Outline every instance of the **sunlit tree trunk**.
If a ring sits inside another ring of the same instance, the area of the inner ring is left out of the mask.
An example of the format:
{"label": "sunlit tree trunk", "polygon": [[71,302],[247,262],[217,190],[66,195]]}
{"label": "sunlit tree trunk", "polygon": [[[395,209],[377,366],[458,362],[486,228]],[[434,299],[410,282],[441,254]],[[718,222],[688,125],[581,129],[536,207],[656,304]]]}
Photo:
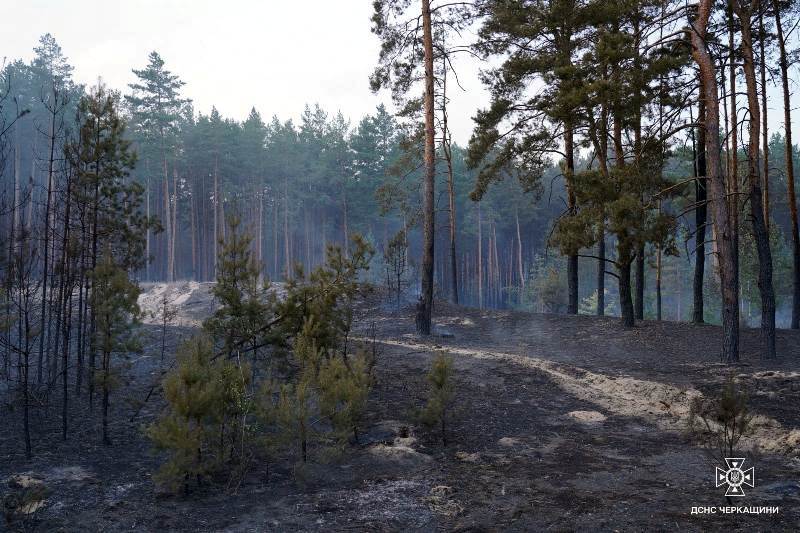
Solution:
{"label": "sunlit tree trunk", "polygon": [[423,237],[421,271],[421,292],[416,313],[416,329],[419,334],[426,335],[431,334],[432,309],[433,305],[435,212],[434,207],[435,158],[434,101],[433,42],[432,33],[430,0],[422,0],[423,51],[424,55],[425,85],[424,105],[425,125],[424,173],[423,194]]}
{"label": "sunlit tree trunk", "polygon": [[719,105],[715,66],[706,44],[708,22],[713,8],[713,0],[700,0],[696,17],[690,32],[693,57],[698,67],[701,78],[706,109],[705,119],[707,178],[719,257],[722,298],[722,322],[723,330],[722,359],[728,363],[738,362],[739,358],[738,282],[735,250],[726,188],[722,172],[720,134]]}

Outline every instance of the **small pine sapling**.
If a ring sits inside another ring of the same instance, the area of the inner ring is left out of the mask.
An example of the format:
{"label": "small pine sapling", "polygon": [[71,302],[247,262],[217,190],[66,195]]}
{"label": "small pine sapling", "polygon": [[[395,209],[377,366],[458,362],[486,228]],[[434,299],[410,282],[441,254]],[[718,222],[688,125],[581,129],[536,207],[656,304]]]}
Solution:
{"label": "small pine sapling", "polygon": [[321,414],[329,420],[333,427],[335,436],[342,442],[352,434],[354,441],[358,444],[358,428],[366,408],[368,397],[372,387],[373,379],[369,352],[363,349],[357,351],[355,356],[347,358],[342,354],[336,354],[324,360],[320,366],[317,378],[319,393],[319,405]]}
{"label": "small pine sapling", "polygon": [[429,388],[426,406],[420,411],[420,419],[422,423],[431,428],[439,427],[443,446],[447,446],[446,422],[449,415],[449,410],[453,400],[455,389],[453,381],[453,359],[443,352],[439,352],[434,359],[427,377]]}
{"label": "small pine sapling", "polygon": [[146,430],[157,449],[168,452],[169,458],[161,467],[155,477],[157,482],[173,490],[187,489],[189,480],[193,478],[199,483],[205,475],[215,472],[226,461],[233,459],[236,450],[242,450],[240,459],[244,460],[245,440],[247,433],[247,415],[251,409],[247,393],[252,377],[249,365],[214,357],[213,341],[206,335],[198,335],[183,343],[177,352],[177,365],[164,379],[163,388],[168,407],[164,415]]}
{"label": "small pine sapling", "polygon": [[278,400],[275,409],[276,421],[281,435],[285,443],[294,448],[299,452],[300,459],[304,465],[308,459],[308,444],[312,434],[312,416],[314,411],[313,390],[308,379],[301,379],[296,383],[283,384],[280,388]]}
{"label": "small pine sapling", "polygon": [[713,398],[694,398],[691,403],[688,424],[690,434],[715,455],[715,459],[722,460],[727,457],[734,457],[740,440],[749,433],[752,417],[747,406],[748,398],[746,394],[731,377],[727,381],[719,397]]}

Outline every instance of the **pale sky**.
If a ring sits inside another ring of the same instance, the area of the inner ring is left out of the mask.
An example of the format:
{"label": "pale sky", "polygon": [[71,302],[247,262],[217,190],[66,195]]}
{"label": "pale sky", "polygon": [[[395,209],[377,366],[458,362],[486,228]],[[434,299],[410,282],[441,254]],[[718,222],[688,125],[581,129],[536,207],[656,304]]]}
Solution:
{"label": "pale sky", "polygon": [[[282,119],[298,118],[305,104],[318,103],[330,113],[340,111],[355,124],[382,101],[391,107],[389,94],[372,95],[367,79],[377,62],[379,42],[370,31],[372,0],[6,0],[0,24],[0,58],[30,60],[40,35],[52,33],[75,68],[76,81],[92,85],[101,77],[111,87],[125,91],[134,78],[131,69],[145,67],[150,50],[159,51],[168,68],[187,82],[183,93],[194,100],[196,110],[208,113],[214,104],[224,116],[243,120],[254,105],[266,121],[275,113]],[[477,77],[481,64],[463,55],[455,63],[464,92],[449,82],[450,103],[449,118],[455,141],[464,146],[471,134],[475,110],[488,104],[488,95]],[[769,131],[783,128],[780,90],[773,86],[769,91]],[[800,123],[800,109],[793,109],[794,124]]]}
{"label": "pale sky", "polygon": [[[54,35],[74,68],[75,81],[92,85],[101,77],[109,86],[127,92],[127,85],[135,79],[130,69],[145,67],[149,51],[158,50],[168,68],[185,81],[184,94],[194,100],[196,110],[207,113],[214,104],[224,116],[242,120],[254,105],[266,121],[275,113],[282,119],[298,118],[305,104],[318,103],[331,114],[339,110],[355,124],[381,101],[390,104],[389,94],[372,95],[367,78],[377,62],[379,42],[370,32],[371,0],[305,0],[299,1],[251,0],[10,0],[0,21],[0,58],[30,60],[40,35],[48,32]],[[489,100],[477,76],[478,64],[465,58],[457,67],[466,92],[451,87],[450,124],[456,141],[463,144],[469,139],[474,111]]]}

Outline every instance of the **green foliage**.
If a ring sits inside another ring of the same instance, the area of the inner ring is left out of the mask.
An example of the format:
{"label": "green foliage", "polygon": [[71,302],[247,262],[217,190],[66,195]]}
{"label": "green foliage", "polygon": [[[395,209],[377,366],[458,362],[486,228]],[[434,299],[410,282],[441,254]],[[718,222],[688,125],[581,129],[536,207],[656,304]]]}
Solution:
{"label": "green foliage", "polygon": [[[329,444],[339,449],[352,435],[357,442],[358,430],[372,385],[372,360],[364,349],[357,350],[355,356],[347,356],[343,353],[329,353],[317,347],[313,339],[314,327],[308,326],[295,342],[294,357],[300,368],[293,380],[283,383],[269,379],[262,387],[259,412],[261,421],[267,428],[274,427],[266,441],[267,445],[287,449],[303,463],[308,461],[310,443],[319,442],[321,451],[329,450]],[[325,431],[317,422],[324,419],[330,424],[331,431]]]}
{"label": "green foliage", "polygon": [[92,282],[91,305],[97,321],[97,335],[96,348],[107,354],[118,352],[126,353],[140,351],[138,340],[133,333],[133,328],[138,322],[140,311],[138,300],[140,290],[137,284],[131,281],[127,271],[115,263],[110,248],[106,249],[100,261],[89,275]]}
{"label": "green foliage", "polygon": [[[220,253],[217,284],[213,290],[220,307],[204,325],[205,333],[187,342],[178,352],[178,366],[168,373],[163,385],[168,407],[161,419],[147,430],[157,448],[168,451],[170,457],[157,474],[157,480],[175,491],[192,479],[223,470],[233,462],[243,466],[257,443],[260,451],[269,454],[288,449],[305,464],[311,442],[340,446],[350,434],[356,435],[372,383],[372,363],[363,350],[357,350],[355,356],[348,355],[347,339],[353,320],[352,304],[359,290],[359,276],[368,266],[373,251],[363,238],[354,235],[349,256],[337,247],[329,247],[327,262],[307,275],[299,267],[285,288],[285,296],[280,300],[258,281],[260,270],[250,255],[250,237],[240,231],[238,218],[233,217]],[[254,373],[250,364],[241,360],[248,355],[255,366],[264,362],[257,357],[260,348],[290,349],[288,371],[268,362],[267,375],[271,376],[252,387]],[[331,432],[316,426],[322,418],[330,422]]]}
{"label": "green foliage", "polygon": [[144,190],[140,184],[129,179],[130,173],[135,167],[137,156],[126,136],[126,124],[119,112],[119,95],[100,86],[91,93],[82,97],[78,105],[77,119],[80,127],[77,137],[65,146],[66,157],[77,177],[72,192],[76,205],[89,205],[99,251],[109,246],[116,262],[122,268],[134,270],[143,266],[148,259],[145,255],[145,236],[148,228],[158,228],[157,219],[143,215]]}
{"label": "green foliage", "polygon": [[[579,308],[579,314],[595,315],[597,311],[598,297],[598,291],[595,289],[592,294],[582,299]],[[615,313],[617,307],[615,302],[611,297],[608,290],[605,288],[605,295],[604,299],[605,303],[605,315],[611,315]]]}
{"label": "green foliage", "polygon": [[158,53],[154,51],[148,55],[148,65],[143,69],[133,71],[137,78],[137,82],[129,85],[134,93],[125,97],[130,108],[135,132],[141,144],[149,157],[151,151],[157,150],[162,159],[170,149],[175,145],[181,119],[190,100],[180,98],[180,90],[184,84],[178,77],[165,68],[165,63]]}
{"label": "green foliage", "polygon": [[453,401],[455,390],[453,379],[453,359],[443,352],[438,352],[433,361],[427,377],[429,387],[426,405],[420,412],[420,421],[427,426],[433,428],[439,428],[443,445],[447,447],[447,438],[446,425],[449,415],[449,410]]}
{"label": "green foliage", "polygon": [[736,456],[737,446],[741,439],[750,433],[752,417],[747,406],[748,398],[744,390],[731,377],[727,381],[718,397],[712,398],[697,397],[692,400],[688,425],[690,434],[720,459]]}
{"label": "green foliage", "polygon": [[360,235],[351,236],[352,243],[349,256],[339,247],[328,246],[326,264],[314,269],[308,276],[299,265],[293,277],[286,284],[286,293],[284,298],[275,304],[275,315],[281,319],[277,323],[272,337],[275,344],[285,344],[287,339],[297,338],[300,332],[319,349],[327,353],[333,350],[342,348],[352,324],[352,304],[359,291],[359,277],[362,271],[367,269],[374,250]]}
{"label": "green foliage", "polygon": [[358,428],[366,408],[369,394],[373,384],[372,367],[374,363],[368,351],[362,348],[352,357],[346,357],[342,354],[337,354],[322,361],[317,377],[320,413],[330,421],[333,427],[336,438],[343,440],[348,438],[351,433],[356,443],[358,439]]}
{"label": "green foliage", "polygon": [[530,283],[526,286],[524,297],[525,304],[537,312],[559,313],[565,310],[567,287],[563,266],[557,261],[548,261],[541,257],[537,257],[529,274]]}
{"label": "green foliage", "polygon": [[138,322],[140,313],[138,302],[140,290],[137,284],[131,281],[127,271],[115,263],[109,246],[107,247],[101,260],[90,273],[92,288],[90,301],[96,322],[96,333],[90,346],[101,354],[101,372],[94,375],[104,393],[103,410],[103,439],[105,443],[110,443],[107,429],[108,394],[119,386],[119,376],[112,360],[113,354],[126,354],[140,352],[141,347],[134,329]]}
{"label": "green foliage", "polygon": [[241,230],[241,222],[238,216],[232,215],[228,220],[229,229],[226,240],[220,240],[220,250],[217,265],[217,281],[212,290],[219,307],[215,312],[204,324],[204,328],[223,343],[223,350],[229,358],[238,350],[249,349],[257,352],[259,346],[264,346],[264,327],[271,318],[276,302],[274,294],[269,291],[269,283],[260,281],[261,267],[252,255],[251,249],[252,237]]}
{"label": "green foliage", "polygon": [[147,433],[157,449],[168,453],[168,459],[160,468],[155,477],[157,482],[174,491],[187,487],[192,480],[200,482],[203,476],[218,472],[227,459],[232,459],[234,450],[243,445],[247,429],[245,416],[251,408],[248,392],[252,377],[250,366],[214,357],[213,343],[209,335],[201,334],[186,341],[178,350],[176,367],[163,380],[163,389],[168,408],[164,415],[147,429]]}

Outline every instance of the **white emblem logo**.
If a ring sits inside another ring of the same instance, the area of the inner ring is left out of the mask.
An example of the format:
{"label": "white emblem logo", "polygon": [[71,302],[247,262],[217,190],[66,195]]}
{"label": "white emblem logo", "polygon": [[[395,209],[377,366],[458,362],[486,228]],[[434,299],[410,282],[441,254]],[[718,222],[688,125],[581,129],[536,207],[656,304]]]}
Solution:
{"label": "white emblem logo", "polygon": [[754,468],[752,467],[746,470],[741,469],[746,458],[725,458],[727,469],[716,467],[716,487],[727,485],[725,496],[744,496],[743,485],[754,488]]}

